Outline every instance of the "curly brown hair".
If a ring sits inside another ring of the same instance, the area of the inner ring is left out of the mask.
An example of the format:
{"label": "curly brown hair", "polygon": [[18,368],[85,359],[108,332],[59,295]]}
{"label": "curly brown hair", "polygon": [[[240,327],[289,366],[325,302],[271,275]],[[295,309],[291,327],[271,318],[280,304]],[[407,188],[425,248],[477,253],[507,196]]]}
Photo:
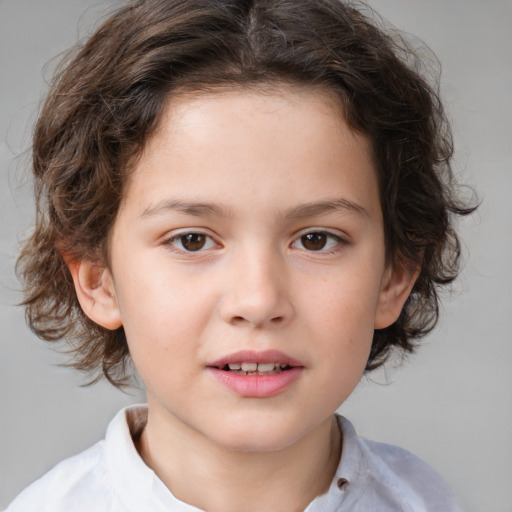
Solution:
{"label": "curly brown hair", "polygon": [[67,338],[76,369],[104,376],[117,387],[128,382],[129,353],[123,329],[110,331],[95,324],[81,310],[63,254],[74,260],[108,258],[108,236],[116,217],[129,169],[158,125],[165,104],[177,94],[226,86],[247,87],[285,83],[324,87],[339,99],[348,125],[371,138],[377,164],[388,254],[392,261],[403,257],[421,265],[420,274],[398,320],[387,329],[376,330],[366,370],[372,370],[385,362],[394,347],[410,353],[419,339],[433,328],[438,318],[438,289],[454,280],[459,270],[460,244],[453,227],[454,216],[468,214],[474,209],[460,201],[450,165],[453,147],[450,129],[435,85],[429,85],[419,60],[395,31],[386,30],[374,15],[363,14],[364,6],[333,0],[132,0],[106,20],[85,44],[73,50],[56,75],[37,122],[33,142],[33,163],[37,208],[36,225],[18,260],[18,271],[25,288],[26,315],[31,328],[41,338],[52,341]]}

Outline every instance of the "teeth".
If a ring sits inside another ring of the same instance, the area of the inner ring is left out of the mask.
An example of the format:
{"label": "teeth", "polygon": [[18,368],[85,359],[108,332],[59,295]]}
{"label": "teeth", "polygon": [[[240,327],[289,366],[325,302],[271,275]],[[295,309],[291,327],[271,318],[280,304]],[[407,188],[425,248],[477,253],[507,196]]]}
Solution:
{"label": "teeth", "polygon": [[258,364],[256,363],[245,363],[245,362],[241,364],[241,368],[243,371],[250,372],[256,371],[258,367]]}
{"label": "teeth", "polygon": [[273,371],[276,365],[276,363],[258,363],[257,368],[258,371],[261,372],[268,372]]}
{"label": "teeth", "polygon": [[241,363],[229,363],[227,366],[230,371],[252,373],[256,372],[261,373],[279,372],[284,369],[288,368],[288,364],[284,363],[272,363],[274,362],[266,363],[243,362]]}

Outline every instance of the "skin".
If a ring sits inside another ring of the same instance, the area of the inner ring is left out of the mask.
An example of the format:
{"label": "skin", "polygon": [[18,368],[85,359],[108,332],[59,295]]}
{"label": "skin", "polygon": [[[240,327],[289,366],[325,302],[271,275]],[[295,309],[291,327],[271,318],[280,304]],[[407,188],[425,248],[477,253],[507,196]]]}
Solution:
{"label": "skin", "polygon": [[[139,446],[141,456],[178,498],[205,510],[246,511],[271,510],[277,502],[290,511],[303,510],[313,498],[327,490],[339,461],[341,442],[332,416],[360,380],[369,354],[374,328],[384,328],[396,320],[413,284],[418,270],[386,263],[384,232],[377,177],[369,141],[346,126],[339,108],[326,93],[316,90],[285,87],[261,92],[236,90],[172,98],[155,135],[148,143],[130,178],[110,239],[110,266],[84,261],[71,267],[78,296],[85,312],[97,323],[112,330],[123,324],[133,361],[147,389],[149,416]],[[243,397],[219,383],[207,368],[209,363],[240,350],[260,351],[275,348],[300,361],[303,367],[297,380],[275,396],[260,398]],[[204,244],[200,250],[190,251],[184,237],[188,233]]]}

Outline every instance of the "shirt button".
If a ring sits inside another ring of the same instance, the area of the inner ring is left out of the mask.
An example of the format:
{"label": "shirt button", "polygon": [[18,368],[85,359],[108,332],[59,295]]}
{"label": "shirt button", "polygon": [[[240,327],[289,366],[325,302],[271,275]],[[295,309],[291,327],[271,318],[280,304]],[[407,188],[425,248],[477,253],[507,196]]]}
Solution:
{"label": "shirt button", "polygon": [[339,478],[337,481],[337,485],[340,490],[345,490],[349,482],[348,481],[346,478]]}

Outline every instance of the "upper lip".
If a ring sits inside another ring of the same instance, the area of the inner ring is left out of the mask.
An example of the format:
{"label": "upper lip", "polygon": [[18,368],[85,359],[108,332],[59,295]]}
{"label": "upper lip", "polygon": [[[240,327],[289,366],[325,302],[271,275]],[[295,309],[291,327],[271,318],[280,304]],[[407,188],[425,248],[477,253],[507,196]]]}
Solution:
{"label": "upper lip", "polygon": [[276,350],[255,351],[251,350],[243,350],[222,357],[206,365],[209,367],[222,367],[231,363],[235,364],[248,363],[271,363],[286,364],[292,367],[302,367],[303,365],[300,361],[280,351]]}

